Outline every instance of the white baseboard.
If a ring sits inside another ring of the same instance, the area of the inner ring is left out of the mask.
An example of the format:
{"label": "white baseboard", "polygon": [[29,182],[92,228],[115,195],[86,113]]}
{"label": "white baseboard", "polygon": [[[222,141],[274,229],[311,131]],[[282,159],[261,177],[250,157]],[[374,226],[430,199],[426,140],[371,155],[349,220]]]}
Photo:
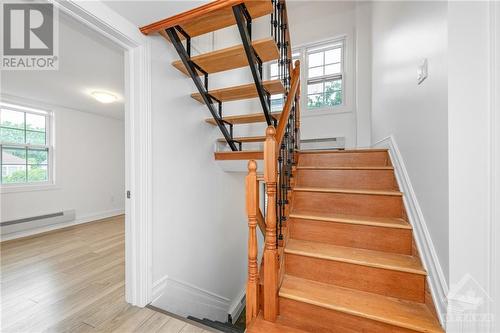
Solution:
{"label": "white baseboard", "polygon": [[245,299],[246,301],[246,288],[243,288],[243,289],[230,306],[228,312],[231,316],[233,323],[238,319],[246,304]]}
{"label": "white baseboard", "polygon": [[445,321],[447,310],[447,305],[448,286],[434,246],[423,214],[419,204],[410,179],[402,156],[393,136],[391,135],[373,144],[373,147],[380,148],[387,148],[395,170],[397,181],[401,191],[404,193],[403,198],[409,221],[413,228],[416,244],[425,268],[428,273],[427,282],[428,282],[439,319],[442,325],[445,326]]}
{"label": "white baseboard", "polygon": [[167,276],[165,276],[153,283],[152,293],[153,299],[151,305],[183,317],[192,316],[202,319],[206,318],[223,322],[226,322],[230,313],[234,321],[240,314],[244,307],[244,302],[242,305],[242,298],[245,294],[245,290],[232,302],[227,298],[213,293],[185,282],[174,279]]}
{"label": "white baseboard", "polygon": [[45,226],[38,228],[16,232],[11,233],[1,236],[1,241],[4,241],[31,236],[42,233],[80,224],[86,223],[94,221],[124,214],[124,209],[116,209],[87,215],[79,217],[72,221],[50,225]]}
{"label": "white baseboard", "polygon": [[155,304],[155,303],[159,297],[160,298],[165,290],[168,279],[167,275],[154,282],[152,286],[152,300],[151,304]]}

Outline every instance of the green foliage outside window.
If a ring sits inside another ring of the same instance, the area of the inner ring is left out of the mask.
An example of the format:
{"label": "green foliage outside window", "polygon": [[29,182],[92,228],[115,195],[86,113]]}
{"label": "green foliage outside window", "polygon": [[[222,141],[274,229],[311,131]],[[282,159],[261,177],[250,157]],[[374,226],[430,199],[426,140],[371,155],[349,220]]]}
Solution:
{"label": "green foliage outside window", "polygon": [[[48,180],[48,163],[49,151],[46,145],[46,117],[41,115],[1,109],[0,113],[6,112],[2,116],[0,127],[0,153],[2,157],[2,171],[1,183],[6,184],[41,182]],[[5,119],[10,117],[13,121]]]}
{"label": "green foliage outside window", "polygon": [[342,104],[342,84],[341,80],[337,80],[325,85],[324,92],[320,94],[307,95],[307,104],[308,108],[312,108],[329,107],[337,106]]}

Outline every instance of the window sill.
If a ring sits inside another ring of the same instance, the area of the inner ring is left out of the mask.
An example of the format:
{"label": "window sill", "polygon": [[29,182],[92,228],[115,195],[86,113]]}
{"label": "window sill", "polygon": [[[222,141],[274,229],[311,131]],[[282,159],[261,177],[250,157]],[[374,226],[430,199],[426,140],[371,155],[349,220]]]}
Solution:
{"label": "window sill", "polygon": [[23,192],[42,191],[57,190],[61,188],[56,185],[57,184],[50,184],[46,183],[48,184],[44,184],[22,185],[0,185],[0,193],[4,194],[9,193],[19,193]]}
{"label": "window sill", "polygon": [[349,113],[352,113],[352,111],[348,109],[348,108],[344,106],[339,106],[341,107],[331,108],[311,109],[305,109],[305,111],[301,111],[301,117],[312,117],[316,116],[333,115]]}

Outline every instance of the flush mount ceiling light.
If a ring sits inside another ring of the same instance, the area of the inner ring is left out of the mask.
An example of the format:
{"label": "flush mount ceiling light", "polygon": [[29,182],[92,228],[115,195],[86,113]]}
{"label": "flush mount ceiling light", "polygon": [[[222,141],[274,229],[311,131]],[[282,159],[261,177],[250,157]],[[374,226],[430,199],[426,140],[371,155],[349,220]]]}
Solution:
{"label": "flush mount ceiling light", "polygon": [[117,96],[111,93],[104,91],[93,91],[89,94],[98,101],[105,104],[113,103],[114,102],[118,100]]}

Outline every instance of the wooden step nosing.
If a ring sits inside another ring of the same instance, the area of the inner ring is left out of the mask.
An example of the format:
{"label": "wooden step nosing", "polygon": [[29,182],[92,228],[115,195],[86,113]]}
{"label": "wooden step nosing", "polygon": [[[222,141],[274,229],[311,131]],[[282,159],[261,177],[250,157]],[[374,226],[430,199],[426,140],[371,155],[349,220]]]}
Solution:
{"label": "wooden step nosing", "polygon": [[[242,68],[248,66],[248,62],[244,65],[239,65],[236,67],[231,66],[222,70],[211,70],[203,64],[204,61],[211,60],[216,57],[223,54],[233,51],[237,50],[243,57],[244,53],[244,48],[243,44],[238,44],[233,46],[204,53],[193,56],[190,60],[209,74],[213,74],[235,69]],[[261,44],[274,43],[272,47],[276,47],[276,54],[272,56],[272,59],[263,60],[263,62],[268,62],[276,59],[280,56],[277,48],[276,41],[271,37],[268,37],[252,41],[252,46],[254,47],[256,55],[262,58],[266,54],[259,53],[258,49]],[[189,77],[188,71],[181,60],[176,60],[172,62],[171,61],[171,65],[185,75]],[[197,70],[198,77],[204,74]]]}
{"label": "wooden step nosing", "polygon": [[[265,117],[263,113],[251,113],[253,114],[231,115],[221,118],[225,121],[232,123],[233,125],[244,124],[256,123],[261,122],[266,122]],[[217,126],[217,124],[214,118],[207,118],[203,121],[212,125]],[[279,120],[281,116],[281,112],[273,112],[270,114],[272,118]],[[242,119],[249,119],[251,118],[260,118],[260,119],[256,121],[252,121],[238,122]]]}
{"label": "wooden step nosing", "polygon": [[[251,136],[247,137],[237,137],[233,138],[234,141],[238,141],[250,143],[263,142],[265,141],[266,137],[264,136]],[[226,139],[224,138],[220,138],[216,140],[219,142],[226,142]]]}
{"label": "wooden step nosing", "polygon": [[[214,89],[208,91],[208,93],[223,102],[236,101],[256,98],[258,97],[258,93],[254,83],[240,85]],[[263,87],[265,91],[272,95],[279,94],[283,93],[285,89],[280,79],[275,79],[273,80],[266,80],[262,82]],[[221,94],[228,94],[230,93],[237,94],[247,89],[251,90],[250,94],[247,92],[248,96],[243,96],[228,98],[219,95]],[[202,104],[204,104],[203,100],[200,93],[193,93],[189,96]],[[275,89],[274,85],[279,84],[279,89]]]}
{"label": "wooden step nosing", "polygon": [[441,331],[429,330],[426,328],[421,328],[420,326],[412,325],[402,321],[395,320],[391,320],[390,318],[369,314],[365,312],[360,311],[341,306],[337,306],[333,304],[327,304],[323,302],[313,300],[308,298],[297,296],[292,293],[288,293],[281,288],[278,296],[290,299],[296,301],[305,303],[317,306],[335,311],[337,311],[364,318],[369,319],[387,324],[420,332],[424,333],[433,332],[439,332]]}
{"label": "wooden step nosing", "polygon": [[415,269],[407,268],[400,266],[391,265],[378,263],[368,262],[356,259],[352,259],[344,257],[328,255],[320,253],[315,253],[306,251],[296,250],[290,249],[285,247],[285,253],[314,258],[347,263],[356,265],[376,268],[407,273],[421,275],[426,276],[427,272],[424,270],[419,270]]}
{"label": "wooden step nosing", "polygon": [[314,215],[306,215],[294,213],[290,213],[289,217],[294,218],[308,220],[312,220],[324,222],[328,222],[349,224],[362,225],[378,227],[400,229],[411,230],[412,226],[408,223],[409,224],[400,224],[379,222],[366,220],[367,221],[361,220],[344,218],[316,216]]}
{"label": "wooden step nosing", "polygon": [[377,170],[386,171],[384,170],[390,171],[394,170],[394,167],[390,166],[328,166],[324,167],[318,166],[297,166],[297,170],[326,170],[324,171],[333,170]]}
{"label": "wooden step nosing", "polygon": [[386,196],[396,196],[400,197],[403,196],[403,193],[399,191],[389,191],[373,190],[351,189],[331,188],[309,187],[295,187],[292,191],[299,192],[311,192],[330,193],[353,194],[365,195]]}
{"label": "wooden step nosing", "polygon": [[327,154],[334,153],[332,154],[341,153],[373,153],[388,152],[388,149],[346,149],[348,150],[341,149],[338,149],[334,150],[299,150],[298,153],[301,154]]}

